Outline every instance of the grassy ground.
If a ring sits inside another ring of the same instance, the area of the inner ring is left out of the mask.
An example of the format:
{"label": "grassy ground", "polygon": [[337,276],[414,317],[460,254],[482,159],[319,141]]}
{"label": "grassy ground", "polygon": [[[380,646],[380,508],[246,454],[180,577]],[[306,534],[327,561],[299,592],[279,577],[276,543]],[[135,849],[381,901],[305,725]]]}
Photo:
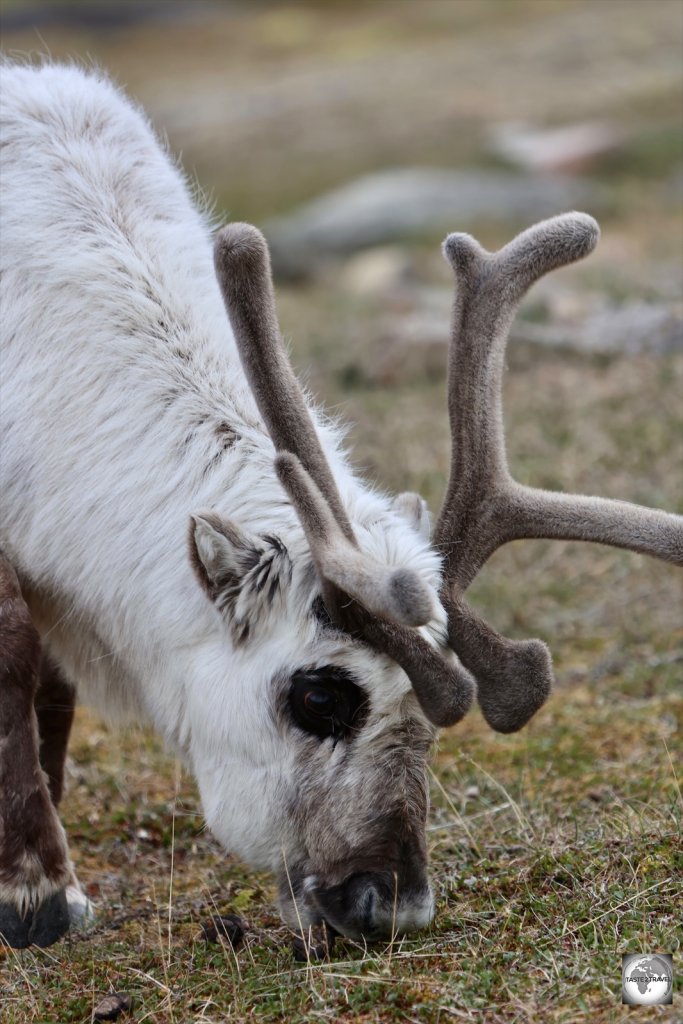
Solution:
{"label": "grassy ground", "polygon": [[[562,687],[522,735],[494,737],[475,716],[442,738],[434,766],[433,801],[429,838],[439,913],[429,933],[371,949],[340,941],[332,963],[310,966],[293,963],[289,936],[274,912],[270,883],[225,858],[202,830],[193,786],[149,737],[121,739],[81,714],[73,747],[70,792],[63,810],[80,876],[102,909],[95,931],[43,952],[5,953],[0,969],[6,1023],[86,1021],[101,995],[112,989],[136,996],[135,1021],[418,1021],[565,1022],[676,1019],[681,1007],[627,1011],[620,1007],[620,964],[623,951],[674,951],[680,964],[681,793],[673,765],[682,700],[675,686],[681,672],[666,650],[651,642],[638,644],[625,673],[620,665],[599,664],[578,684]],[[206,945],[199,925],[215,911],[241,913],[250,925],[245,944],[235,955],[228,946]]]}
{"label": "grassy ground", "polygon": [[[135,1022],[471,1021],[567,1024],[683,1019],[681,903],[681,590],[675,571],[637,556],[578,544],[512,544],[494,557],[471,592],[495,626],[516,636],[539,635],[551,643],[557,668],[558,690],[526,730],[510,738],[492,734],[477,714],[442,736],[435,759],[429,838],[438,910],[432,929],[414,938],[370,949],[340,941],[331,964],[297,965],[274,907],[271,883],[223,855],[203,828],[194,786],[149,734],[116,735],[86,711],[78,712],[63,813],[80,877],[100,911],[94,931],[44,951],[0,952],[0,1018],[4,1024],[86,1022],[100,997],[112,989],[133,993]],[[505,0],[392,3],[259,5],[157,30],[154,24],[102,34],[87,27],[41,30],[54,56],[91,54],[115,71],[147,105],[200,179],[236,215],[260,219],[354,173],[393,163],[485,164],[485,125],[515,114],[553,123],[575,116],[607,116],[632,134],[618,159],[595,168],[613,194],[603,244],[587,266],[561,272],[577,295],[608,294],[617,302],[637,296],[680,305],[681,214],[671,197],[680,151],[680,7],[676,0],[653,0],[647,5],[611,0]],[[591,491],[683,511],[681,480],[683,356],[590,358],[519,343],[509,352],[505,399],[511,463],[519,478],[531,484]],[[297,365],[320,397],[349,421],[356,462],[388,489],[418,488],[437,508],[449,451],[440,354],[427,370],[386,385],[376,374],[376,353],[386,342],[387,312],[411,314],[420,288],[361,296],[332,273],[279,294],[281,316]],[[674,952],[679,991],[673,1007],[625,1010],[620,1003],[621,953]],[[250,927],[241,950],[205,943],[200,926],[214,911],[242,913]],[[418,286],[445,286],[449,278],[432,246],[407,249]],[[44,49],[35,32],[14,32],[3,38],[6,49]],[[483,243],[505,242],[515,225],[481,225]],[[229,130],[219,130],[220,110],[235,101]]]}

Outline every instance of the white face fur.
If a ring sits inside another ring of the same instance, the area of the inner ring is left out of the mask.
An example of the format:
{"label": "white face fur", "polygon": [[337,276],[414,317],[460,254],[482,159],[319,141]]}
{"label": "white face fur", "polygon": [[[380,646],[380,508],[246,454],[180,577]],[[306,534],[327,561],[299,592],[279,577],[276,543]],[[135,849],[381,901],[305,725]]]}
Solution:
{"label": "white face fur", "polygon": [[[342,934],[370,939],[423,926],[432,918],[433,903],[426,872],[425,824],[428,806],[427,762],[435,731],[422,713],[406,675],[393,661],[335,628],[326,616],[315,571],[302,539],[250,536],[230,522],[210,512],[194,515],[191,535],[194,569],[221,616],[233,648],[225,662],[234,678],[249,679],[249,689],[226,686],[223,711],[213,695],[205,704],[207,719],[197,733],[212,740],[194,748],[193,759],[208,825],[224,846],[254,866],[272,870],[278,879],[282,915],[292,927],[326,921]],[[438,562],[418,530],[410,529],[419,561],[433,586],[438,585]],[[386,548],[392,534],[385,523],[369,529],[375,542]],[[224,743],[217,742],[216,718],[228,723]],[[431,627],[439,635],[446,617]]]}

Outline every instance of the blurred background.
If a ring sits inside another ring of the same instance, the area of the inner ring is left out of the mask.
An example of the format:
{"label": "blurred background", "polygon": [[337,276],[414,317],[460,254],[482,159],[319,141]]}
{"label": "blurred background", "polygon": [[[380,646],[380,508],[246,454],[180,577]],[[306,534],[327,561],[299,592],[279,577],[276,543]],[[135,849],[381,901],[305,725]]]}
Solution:
{"label": "blurred background", "polygon": [[[527,484],[608,495],[683,512],[683,9],[682,0],[400,0],[301,2],[48,2],[1,0],[3,51],[23,59],[69,59],[102,67],[143,106],[219,219],[248,219],[263,228],[272,248],[281,321],[296,366],[316,397],[347,424],[355,463],[388,490],[419,489],[436,511],[447,481],[449,450],[444,381],[453,280],[438,247],[448,231],[467,230],[495,249],[536,219],[578,207],[598,217],[604,236],[587,262],[558,272],[533,287],[513,328],[504,387],[509,456],[514,475]],[[514,636],[542,636],[554,651],[559,691],[523,733],[507,738],[493,735],[476,714],[441,739],[430,844],[439,901],[438,950],[414,969],[433,981],[435,966],[485,956],[503,972],[475,978],[461,1005],[485,1007],[491,1020],[508,1021],[508,953],[497,952],[500,920],[522,922],[506,940],[539,968],[519,972],[523,1006],[515,1020],[553,1022],[561,1001],[536,947],[552,928],[576,937],[577,968],[562,959],[564,1004],[587,1009],[572,1021],[615,1020],[604,981],[612,973],[611,951],[629,935],[632,948],[673,949],[672,913],[654,883],[671,879],[665,799],[675,786],[665,751],[674,752],[683,657],[680,576],[672,567],[608,548],[536,541],[509,545],[495,555],[472,589],[473,599],[496,627]],[[193,941],[199,886],[264,928],[266,975],[273,970],[266,936],[277,924],[266,883],[256,885],[202,835],[194,788],[149,736],[136,740],[109,733],[95,717],[80,711],[71,751],[69,796],[62,807],[82,879],[101,909],[100,945],[109,923],[130,945],[115,955],[137,969],[140,949],[154,945],[155,883],[164,891],[175,839],[174,953],[184,965],[184,945]],[[31,1019],[85,1020],[90,970],[104,990],[117,979],[84,945],[70,947],[70,974],[64,976],[71,1008]],[[542,841],[520,837],[509,879],[500,861],[520,818],[498,806],[504,785],[526,809]],[[604,897],[626,910],[610,933],[581,945],[582,920],[614,921],[602,913]],[[549,901],[525,910],[526,891],[541,891],[548,877],[559,877],[556,920]],[[650,911],[624,896],[636,885],[653,887]],[[565,874],[549,876],[543,844],[567,864]],[[453,813],[477,818],[464,835],[453,827]],[[59,1001],[56,977],[48,977],[40,999]],[[354,989],[350,982],[335,1006],[341,1020]],[[369,995],[367,1021],[388,1020]],[[28,1020],[29,1003],[18,993],[16,1022]],[[443,980],[444,1007],[461,978]],[[625,844],[623,864],[603,837]],[[405,989],[405,1007],[413,1007],[417,989]],[[298,981],[288,999],[308,998]],[[168,977],[164,959],[148,969]]]}

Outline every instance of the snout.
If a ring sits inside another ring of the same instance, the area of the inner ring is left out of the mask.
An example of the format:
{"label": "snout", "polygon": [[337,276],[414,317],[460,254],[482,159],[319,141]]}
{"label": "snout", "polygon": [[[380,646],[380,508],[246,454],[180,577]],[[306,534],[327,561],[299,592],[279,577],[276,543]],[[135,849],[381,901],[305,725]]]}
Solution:
{"label": "snout", "polygon": [[339,884],[328,887],[319,886],[315,878],[306,879],[305,895],[322,918],[339,933],[350,938],[369,941],[387,939],[421,929],[430,923],[434,915],[434,902],[430,887],[426,880],[417,888],[400,887],[397,874],[389,871],[354,873]]}

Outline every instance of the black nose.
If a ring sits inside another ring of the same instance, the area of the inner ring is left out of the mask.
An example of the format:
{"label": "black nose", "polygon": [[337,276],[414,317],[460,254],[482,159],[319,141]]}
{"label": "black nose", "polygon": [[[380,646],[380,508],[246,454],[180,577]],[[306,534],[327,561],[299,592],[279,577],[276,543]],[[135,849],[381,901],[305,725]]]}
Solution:
{"label": "black nose", "polygon": [[314,893],[315,901],[323,917],[335,930],[348,937],[373,941],[416,930],[429,924],[433,915],[433,900],[427,880],[417,888],[399,889],[398,874],[388,872],[361,872],[351,875],[340,884],[326,888],[317,888]]}

